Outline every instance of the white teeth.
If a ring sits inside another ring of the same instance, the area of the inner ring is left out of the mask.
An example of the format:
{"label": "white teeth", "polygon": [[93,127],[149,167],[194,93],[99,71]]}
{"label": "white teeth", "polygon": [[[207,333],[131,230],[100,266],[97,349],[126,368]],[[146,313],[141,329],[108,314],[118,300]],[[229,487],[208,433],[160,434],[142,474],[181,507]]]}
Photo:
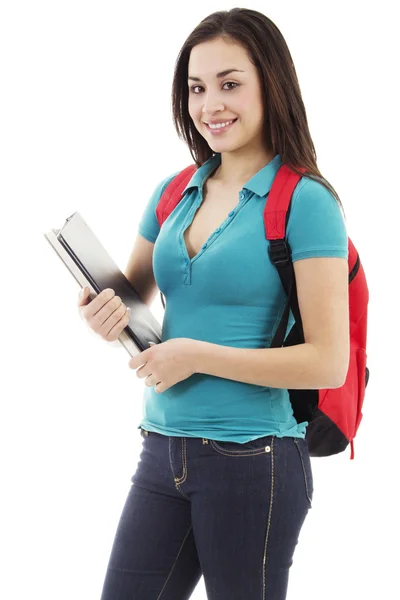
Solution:
{"label": "white teeth", "polygon": [[232,121],[234,120],[227,122],[223,124],[215,124],[217,125],[208,124],[211,129],[214,129],[224,127],[234,122]]}

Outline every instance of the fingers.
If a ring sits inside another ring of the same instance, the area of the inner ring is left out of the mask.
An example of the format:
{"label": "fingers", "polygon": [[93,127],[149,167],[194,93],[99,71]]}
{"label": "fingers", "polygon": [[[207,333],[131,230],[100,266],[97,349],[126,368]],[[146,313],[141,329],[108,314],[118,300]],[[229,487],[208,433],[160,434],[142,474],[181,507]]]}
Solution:
{"label": "fingers", "polygon": [[81,316],[89,327],[107,341],[113,341],[117,340],[124,328],[128,325],[130,317],[130,312],[119,296],[115,295],[115,291],[110,288],[105,289],[90,301],[88,286],[84,286],[78,298],[78,305]]}
{"label": "fingers", "polygon": [[[97,314],[109,301],[115,297],[115,293],[113,289],[108,288],[102,291],[90,301],[89,294],[89,288],[85,286],[82,293],[82,297],[78,296],[78,304],[82,309],[82,315],[85,320],[89,322],[92,320],[93,316]],[[112,310],[114,310],[120,303],[120,298],[116,297],[117,301],[115,305]]]}
{"label": "fingers", "polygon": [[85,305],[89,302],[89,288],[86,286],[84,286],[79,293],[78,300],[78,302],[77,303],[79,307]]}
{"label": "fingers", "polygon": [[[107,320],[105,324],[104,324],[102,337],[107,341],[112,342],[118,339],[122,331],[125,329],[129,322],[130,318],[130,310],[128,307],[117,322],[116,320],[121,313],[119,309],[112,314]],[[115,324],[110,328],[111,323],[114,323],[115,320]],[[107,333],[103,334],[105,330]]]}

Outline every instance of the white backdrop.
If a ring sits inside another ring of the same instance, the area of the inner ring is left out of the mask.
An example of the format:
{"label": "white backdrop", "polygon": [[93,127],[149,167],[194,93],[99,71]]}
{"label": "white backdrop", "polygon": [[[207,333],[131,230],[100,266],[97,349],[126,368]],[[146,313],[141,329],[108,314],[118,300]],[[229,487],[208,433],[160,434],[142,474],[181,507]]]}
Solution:
{"label": "white backdrop", "polygon": [[[63,226],[66,217],[78,209],[123,271],[148,197],[159,180],[193,162],[187,148],[177,137],[172,125],[170,98],[174,62],[187,35],[208,13],[236,6],[226,1],[190,5],[174,0],[163,4],[82,0],[21,2],[8,0],[0,4],[1,273],[2,356],[1,397],[1,597],[7,600],[38,598],[42,600],[98,600],[118,520],[138,461],[142,441],[139,432],[144,384],[128,366],[129,356],[123,347],[115,349],[89,333],[76,308],[79,287],[44,238],[42,233]],[[398,467],[399,396],[397,383],[399,331],[396,294],[399,290],[394,212],[398,207],[398,97],[395,92],[398,53],[393,2],[296,2],[253,2],[245,6],[263,12],[275,22],[286,39],[296,67],[321,172],[335,187],[344,205],[349,234],[358,249],[368,279],[370,298],[367,352],[370,375],[364,406],[364,417],[355,442],[355,461],[349,461],[350,451],[325,459],[312,459],[315,488],[313,506],[303,528],[290,573],[288,600],[392,598],[396,595],[399,524]],[[151,309],[162,322],[163,309],[158,295]],[[191,598],[206,599],[203,578]]]}

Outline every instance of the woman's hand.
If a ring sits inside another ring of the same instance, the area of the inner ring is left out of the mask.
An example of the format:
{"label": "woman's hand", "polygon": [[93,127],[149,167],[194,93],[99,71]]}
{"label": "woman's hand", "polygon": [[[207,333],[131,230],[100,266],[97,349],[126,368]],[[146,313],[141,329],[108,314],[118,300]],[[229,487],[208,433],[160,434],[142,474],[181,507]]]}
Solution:
{"label": "woman's hand", "polygon": [[114,289],[108,288],[100,292],[94,299],[90,300],[89,288],[84,285],[78,298],[78,305],[80,315],[91,331],[99,335],[103,339],[108,342],[116,341],[129,322],[130,318],[130,310],[115,293]]}
{"label": "woman's hand", "polygon": [[186,338],[173,338],[162,343],[153,345],[136,356],[131,358],[128,364],[130,368],[137,369],[136,374],[138,378],[146,378],[145,383],[148,387],[155,386],[156,393],[161,393],[177,383],[189,377],[196,372],[196,361],[198,340]]}

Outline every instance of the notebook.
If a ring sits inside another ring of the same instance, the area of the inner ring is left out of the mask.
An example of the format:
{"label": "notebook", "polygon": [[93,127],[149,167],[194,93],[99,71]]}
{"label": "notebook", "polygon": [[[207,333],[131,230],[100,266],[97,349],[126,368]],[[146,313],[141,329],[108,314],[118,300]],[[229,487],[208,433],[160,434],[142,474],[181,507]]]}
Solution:
{"label": "notebook", "polygon": [[132,308],[129,323],[121,333],[118,339],[132,357],[150,347],[149,342],[154,344],[161,343],[162,328],[150,309],[143,301],[133,286],[116,264],[79,213],[75,212],[68,218],[61,230],[53,229],[43,234],[79,284],[83,287],[88,285],[90,292],[90,300],[106,288],[112,288],[127,307]]}

